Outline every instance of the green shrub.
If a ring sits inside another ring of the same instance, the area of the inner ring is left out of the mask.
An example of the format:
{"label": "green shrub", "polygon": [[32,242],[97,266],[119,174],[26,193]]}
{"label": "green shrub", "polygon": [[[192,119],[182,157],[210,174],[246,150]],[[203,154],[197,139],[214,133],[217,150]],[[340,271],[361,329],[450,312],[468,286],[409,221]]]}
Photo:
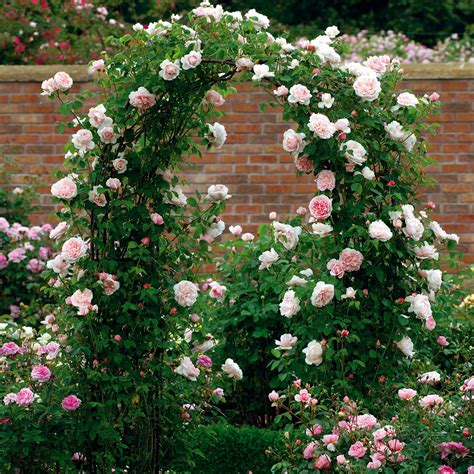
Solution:
{"label": "green shrub", "polygon": [[[187,443],[179,452],[175,459],[171,460],[170,470],[180,473],[207,474],[219,474],[223,473],[232,474],[248,473],[250,471],[254,474],[265,474],[271,471],[274,460],[265,454],[266,449],[278,450],[281,446],[281,433],[251,426],[237,427],[222,423],[199,427],[190,430]],[[192,463],[182,461],[182,459],[193,459]]]}

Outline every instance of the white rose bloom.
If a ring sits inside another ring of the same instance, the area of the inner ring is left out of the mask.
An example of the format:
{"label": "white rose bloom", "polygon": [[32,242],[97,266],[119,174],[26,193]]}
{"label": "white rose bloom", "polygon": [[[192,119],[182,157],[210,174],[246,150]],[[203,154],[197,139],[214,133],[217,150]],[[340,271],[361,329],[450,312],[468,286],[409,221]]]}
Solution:
{"label": "white rose bloom", "polygon": [[300,234],[302,230],[301,227],[292,227],[291,225],[283,224],[275,220],[272,224],[273,225],[275,238],[288,250],[294,249],[298,243]]}
{"label": "white rose bloom", "polygon": [[221,367],[223,371],[227,374],[229,378],[236,380],[240,380],[244,377],[242,371],[237,363],[236,363],[231,359],[229,357]]}
{"label": "white rose bloom", "polygon": [[428,242],[424,242],[422,247],[416,247],[413,249],[418,259],[431,259],[438,260],[439,258],[439,254],[434,246],[429,244]]}
{"label": "white rose bloom", "polygon": [[189,357],[182,357],[180,364],[175,370],[175,374],[176,373],[185,377],[192,381],[196,381],[198,376],[199,376],[200,370],[196,368]]}
{"label": "white rose bloom", "polygon": [[212,240],[213,240],[220,236],[224,232],[225,228],[225,222],[222,220],[217,221],[219,222],[214,222],[207,230],[205,235],[211,239]]}
{"label": "white rose bloom", "polygon": [[318,107],[321,108],[331,108],[334,103],[334,99],[335,100],[329,93],[323,93],[321,96],[321,100],[318,104]]}
{"label": "white rose bloom", "polygon": [[300,275],[301,274],[307,277],[311,277],[313,274],[314,273],[312,269],[308,268],[307,269],[300,271]]}
{"label": "white rose bloom", "polygon": [[52,270],[56,273],[63,277],[67,275],[70,264],[59,254],[53,259],[48,261],[47,264],[47,268],[48,268]]}
{"label": "white rose bloom", "polygon": [[245,18],[250,21],[252,22],[255,27],[256,30],[265,29],[267,29],[270,25],[270,21],[268,17],[262,14],[258,13],[255,9],[251,9],[245,14]]}
{"label": "white rose bloom", "polygon": [[374,180],[375,176],[375,173],[367,166],[363,168],[361,172],[364,178],[370,181]]}
{"label": "white rose bloom", "polygon": [[227,133],[225,127],[221,124],[216,122],[212,125],[208,123],[209,133],[205,136],[212,147],[218,149],[223,146],[225,142],[227,137]]}
{"label": "white rose bloom", "polygon": [[290,318],[299,312],[300,308],[300,301],[298,297],[296,297],[294,290],[289,290],[285,292],[283,300],[279,305],[280,309],[280,314],[285,317]]}
{"label": "white rose bloom", "polygon": [[291,287],[296,286],[304,286],[308,283],[307,280],[304,279],[295,275],[286,283],[286,285]]}
{"label": "white rose bloom", "polygon": [[313,224],[312,225],[312,230],[313,234],[323,237],[327,236],[332,232],[333,228],[332,226],[327,224],[321,223],[315,223]]}
{"label": "white rose bloom", "polygon": [[413,350],[414,346],[412,340],[407,336],[403,336],[401,340],[397,342],[396,343],[397,346],[406,357],[411,358],[413,357],[415,353]]}
{"label": "white rose bloom", "polygon": [[194,352],[199,353],[203,353],[213,348],[214,347],[214,343],[213,338],[210,334],[207,334],[208,338],[204,341],[201,343],[194,342],[196,343],[192,344],[194,345]]}
{"label": "white rose bloom", "polygon": [[433,270],[428,270],[426,273],[426,279],[430,290],[435,292],[439,290],[442,284],[442,271],[438,269],[431,269]]}
{"label": "white rose bloom", "polygon": [[187,203],[187,199],[182,189],[179,185],[175,186],[172,186],[168,192],[172,194],[170,199],[166,194],[164,197],[163,202],[181,207],[185,207]]}
{"label": "white rose bloom", "polygon": [[206,199],[207,199],[213,202],[219,202],[227,200],[231,198],[232,196],[228,194],[228,190],[227,186],[220,184],[216,185],[211,185],[208,189]]}
{"label": "white rose bloom", "polygon": [[417,294],[415,296],[411,295],[405,298],[405,301],[410,303],[410,307],[408,308],[408,312],[414,312],[417,318],[425,320],[431,316],[432,316],[432,311],[429,299],[427,295]]}
{"label": "white rose bloom", "polygon": [[358,291],[353,289],[355,288],[349,287],[348,287],[345,294],[341,296],[341,299],[355,299],[356,291]]}
{"label": "white rose bloom", "polygon": [[180,306],[189,307],[193,305],[196,301],[198,296],[198,289],[197,285],[187,280],[183,280],[173,286],[176,301],[177,301]]}
{"label": "white rose bloom", "polygon": [[418,376],[418,381],[423,384],[432,385],[436,384],[436,383],[440,382],[441,378],[440,374],[438,372],[434,371],[430,371],[422,374]]}
{"label": "white rose bloom", "polygon": [[306,355],[305,360],[306,364],[311,365],[315,365],[317,366],[321,364],[323,360],[322,355],[323,357],[323,348],[321,344],[315,340],[312,340],[302,352]]}
{"label": "white rose bloom", "polygon": [[257,64],[253,66],[254,75],[251,80],[257,81],[266,78],[274,77],[275,73],[274,72],[270,72],[269,67],[268,65],[262,64]]}
{"label": "white rose bloom", "polygon": [[277,345],[279,349],[286,350],[290,350],[296,345],[298,338],[293,336],[290,334],[284,334],[280,336],[280,340],[275,340],[275,344]]}
{"label": "white rose bloom", "polygon": [[345,150],[345,156],[348,161],[356,165],[359,165],[365,162],[367,158],[366,156],[367,152],[363,146],[359,143],[353,140],[349,140],[341,145],[341,149]]}
{"label": "white rose bloom", "polygon": [[340,34],[338,27],[333,25],[334,26],[327,27],[325,31],[325,35],[332,39],[333,38],[334,38]]}
{"label": "white rose bloom", "polygon": [[272,248],[270,249],[272,250],[263,252],[258,258],[258,259],[261,263],[260,262],[259,270],[267,269],[271,267],[273,263],[275,263],[279,258],[279,256],[276,251]]}
{"label": "white rose bloom", "polygon": [[423,236],[424,228],[423,223],[418,219],[414,217],[411,217],[405,220],[405,227],[403,230],[404,234],[409,237],[415,241],[419,241]]}

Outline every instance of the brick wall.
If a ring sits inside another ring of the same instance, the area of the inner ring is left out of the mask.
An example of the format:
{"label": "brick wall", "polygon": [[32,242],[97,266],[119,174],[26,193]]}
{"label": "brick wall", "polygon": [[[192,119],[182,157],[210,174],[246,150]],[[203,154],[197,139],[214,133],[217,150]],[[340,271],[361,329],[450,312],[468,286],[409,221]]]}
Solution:
{"label": "brick wall", "polygon": [[[239,223],[247,230],[254,230],[259,223],[268,221],[268,213],[272,210],[284,215],[307,203],[315,188],[308,177],[296,177],[291,157],[281,149],[281,135],[288,128],[277,110],[259,112],[258,104],[267,97],[249,84],[242,84],[238,95],[229,98],[225,107],[227,114],[222,120],[228,130],[228,142],[219,152],[204,155],[202,160],[195,160],[196,167],[189,175],[190,184],[203,190],[210,184],[222,183],[228,185],[233,196],[229,204],[225,219],[228,224]],[[450,232],[459,233],[468,263],[474,262],[474,65],[408,65],[405,69],[407,79],[404,85],[419,94],[436,91],[440,93],[443,101],[442,112],[435,120],[441,124],[438,135],[431,140],[430,154],[438,163],[427,170],[439,183],[427,190],[421,190],[426,201],[431,200],[437,203],[436,219]],[[53,180],[49,174],[62,165],[63,157],[63,146],[69,137],[56,134],[55,122],[62,119],[54,112],[57,104],[39,95],[41,81],[60,69],[67,70],[76,81],[75,90],[92,85],[84,67],[39,67],[0,67],[0,161],[5,156],[12,157],[20,169],[13,177],[15,184],[25,183],[34,175],[46,183],[41,187],[40,211],[34,218],[43,222],[52,209],[48,186]]]}

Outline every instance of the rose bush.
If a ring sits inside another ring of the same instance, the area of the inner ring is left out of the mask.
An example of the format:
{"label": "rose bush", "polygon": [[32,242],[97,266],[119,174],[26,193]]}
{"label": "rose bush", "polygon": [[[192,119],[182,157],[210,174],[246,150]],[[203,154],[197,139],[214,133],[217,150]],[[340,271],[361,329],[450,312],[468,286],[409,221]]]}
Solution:
{"label": "rose bush", "polygon": [[474,379],[471,375],[464,379],[459,373],[456,378],[440,381],[442,388],[417,382],[415,389],[402,387],[396,390],[396,384],[378,393],[379,400],[391,400],[382,406],[384,411],[381,417],[376,417],[347,396],[342,399],[338,399],[311,385],[303,385],[300,380],[295,380],[290,388],[283,393],[271,392],[268,398],[279,414],[276,419],[285,426],[286,454],[275,456],[281,460],[273,466],[272,472],[364,472],[368,471],[452,473],[457,472],[473,472],[472,451],[474,445],[470,422],[472,418]]}

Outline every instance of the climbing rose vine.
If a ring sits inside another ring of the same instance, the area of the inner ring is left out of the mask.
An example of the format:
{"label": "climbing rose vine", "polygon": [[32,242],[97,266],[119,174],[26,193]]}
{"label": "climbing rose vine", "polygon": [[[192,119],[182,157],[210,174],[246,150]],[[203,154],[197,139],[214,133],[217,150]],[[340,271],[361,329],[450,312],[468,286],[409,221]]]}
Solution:
{"label": "climbing rose vine", "polygon": [[[435,109],[436,98],[394,93],[401,74],[397,63],[385,57],[365,63],[341,63],[339,29],[331,27],[300,50],[266,32],[270,20],[254,10],[241,14],[204,2],[185,18],[133,26],[134,32],[111,42],[119,49],[116,55],[92,62],[100,92],[84,92],[71,99],[72,79],[63,71],[42,83],[43,94],[61,102],[60,111],[71,120],[65,126],[74,129],[66,149],[65,168],[50,190],[61,207],[53,234],[62,251],[48,262],[51,295],[58,301],[55,321],[60,330],[62,378],[41,359],[44,350],[32,345],[31,376],[23,375],[20,391],[13,389],[4,406],[14,433],[31,415],[40,434],[49,405],[66,420],[60,453],[50,458],[57,468],[75,464],[94,473],[105,471],[156,472],[166,468],[177,437],[184,436],[187,420],[204,415],[237,384],[244,384],[246,376],[231,346],[219,364],[212,365],[212,349],[219,337],[207,331],[207,323],[216,308],[236,302],[221,279],[203,280],[201,270],[211,259],[210,244],[224,232],[225,224],[220,215],[230,194],[225,184],[211,183],[207,195],[189,194],[183,177],[188,156],[200,153],[201,146],[215,150],[225,146],[227,131],[218,120],[220,108],[236,81],[250,81],[269,92],[268,105],[282,106],[284,119],[293,124],[283,136],[283,148],[293,155],[297,171],[316,175],[315,191],[295,218],[286,223],[274,219],[271,242],[258,259],[259,271],[285,275],[285,283],[279,283],[280,313],[288,322],[288,332],[278,337],[285,356],[278,359],[285,380],[291,376],[285,360],[294,358],[305,376],[345,385],[358,366],[373,375],[387,352],[410,357],[422,327],[433,328],[436,320],[430,305],[443,281],[433,265],[439,256],[433,242],[455,240],[413,207],[423,164],[427,163],[425,139],[419,137],[428,115]],[[22,467],[42,454],[34,450],[11,460],[8,467]],[[240,239],[251,244],[254,235],[243,232]],[[62,399],[55,385],[66,385]]]}

